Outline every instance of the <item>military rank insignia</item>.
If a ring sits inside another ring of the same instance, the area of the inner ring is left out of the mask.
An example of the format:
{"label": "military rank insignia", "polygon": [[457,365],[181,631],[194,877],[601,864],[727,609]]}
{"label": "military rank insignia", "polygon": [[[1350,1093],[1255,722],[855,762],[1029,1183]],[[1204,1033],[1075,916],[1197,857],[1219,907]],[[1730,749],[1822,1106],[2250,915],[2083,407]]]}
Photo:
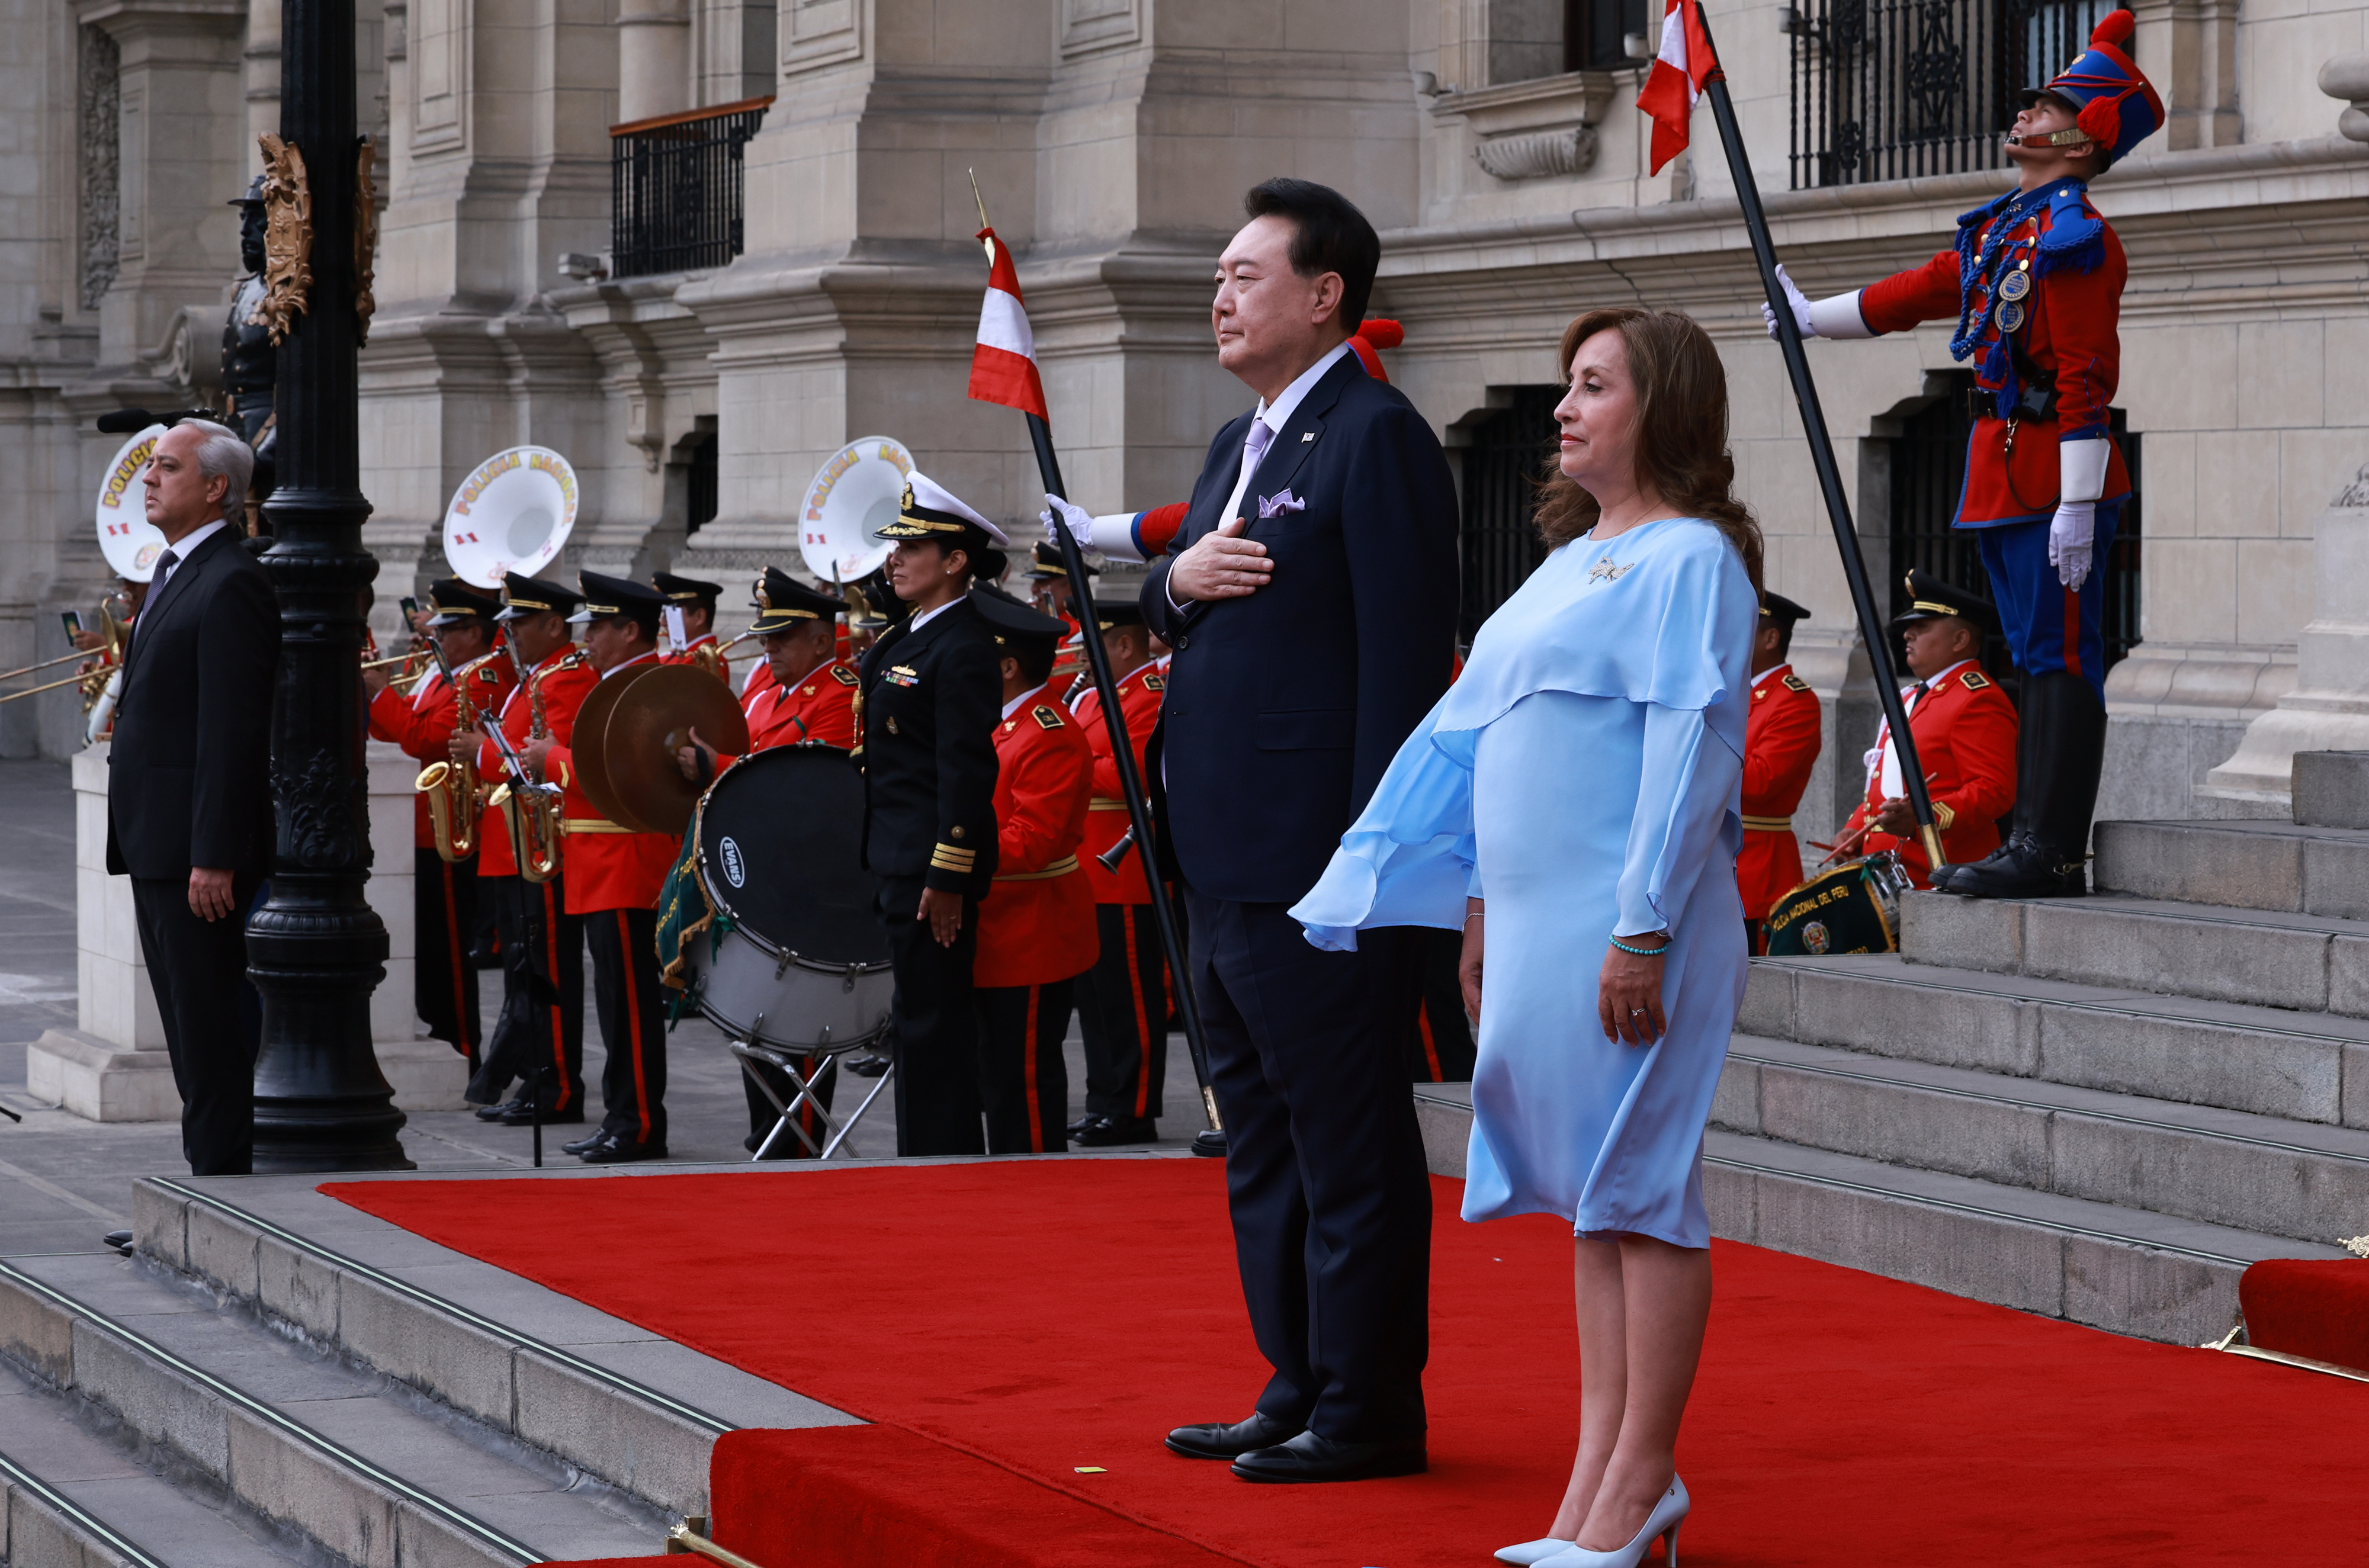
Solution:
{"label": "military rank insignia", "polygon": [[841,684],[852,687],[859,685],[859,677],[853,670],[843,664],[835,664],[830,667],[830,674]]}
{"label": "military rank insignia", "polygon": [[1164,692],[1165,677],[1158,672],[1146,675],[1142,682],[1143,689],[1151,692]]}
{"label": "military rank insignia", "polygon": [[1980,691],[1991,686],[1992,682],[1979,671],[1971,670],[1963,672],[1960,677],[1962,684],[1969,691]]}
{"label": "military rank insignia", "polygon": [[1799,692],[1805,692],[1811,690],[1810,684],[1799,676],[1790,672],[1780,679],[1787,689]]}
{"label": "military rank insignia", "polygon": [[1062,719],[1059,712],[1050,705],[1039,704],[1033,707],[1032,715],[1041,727],[1047,730],[1059,730],[1062,726]]}

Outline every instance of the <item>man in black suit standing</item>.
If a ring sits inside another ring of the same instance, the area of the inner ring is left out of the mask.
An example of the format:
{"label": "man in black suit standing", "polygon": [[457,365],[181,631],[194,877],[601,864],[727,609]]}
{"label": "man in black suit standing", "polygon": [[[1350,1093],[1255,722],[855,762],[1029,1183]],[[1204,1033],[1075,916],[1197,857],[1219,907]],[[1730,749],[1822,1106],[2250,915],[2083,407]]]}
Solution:
{"label": "man in black suit standing", "polygon": [[1219,258],[1213,318],[1220,364],[1260,395],[1259,406],[1219,432],[1169,555],[1150,574],[1140,601],[1152,631],[1174,648],[1159,739],[1166,839],[1184,881],[1193,945],[1189,963],[1229,1141],[1228,1177],[1240,1272],[1256,1340],[1275,1372],[1247,1421],[1177,1428],[1168,1447],[1192,1457],[1227,1459],[1244,1480],[1310,1482],[1410,1473],[1424,1470],[1429,1198],[1425,1161],[1398,1047],[1421,976],[1402,932],[1366,932],[1356,953],[1319,952],[1287,911],[1314,883],[1403,739],[1448,684],[1458,598],[1457,505],[1440,444],[1404,395],[1366,374],[1345,340],[1363,317],[1380,249],[1371,224],[1335,190],[1279,177],[1248,193],[1250,219]]}
{"label": "man in black suit standing", "polygon": [[141,944],[182,1102],[184,1150],[194,1175],[249,1173],[252,1169],[254,1047],[240,1024],[240,992],[246,970],[246,914],[269,867],[275,832],[270,793],[270,710],[281,635],[277,601],[265,573],[240,544],[253,452],[233,430],[210,422],[185,418],[160,437],[144,480],[146,517],[166,538],[127,656],[109,760],[108,871],[131,876]]}

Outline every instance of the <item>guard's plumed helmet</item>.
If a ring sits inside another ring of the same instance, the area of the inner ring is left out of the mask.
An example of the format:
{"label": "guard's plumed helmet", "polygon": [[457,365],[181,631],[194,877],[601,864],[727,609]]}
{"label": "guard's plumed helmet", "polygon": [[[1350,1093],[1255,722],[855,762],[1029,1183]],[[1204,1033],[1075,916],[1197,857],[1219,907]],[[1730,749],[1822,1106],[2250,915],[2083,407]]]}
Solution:
{"label": "guard's plumed helmet", "polygon": [[2119,160],[2164,123],[2165,110],[2159,97],[2125,50],[2135,31],[2135,19],[2130,10],[2117,9],[2099,21],[2083,53],[2043,88],[2025,91],[2026,105],[2044,92],[2063,98],[2077,107],[2077,126],[2105,152],[2108,166]]}

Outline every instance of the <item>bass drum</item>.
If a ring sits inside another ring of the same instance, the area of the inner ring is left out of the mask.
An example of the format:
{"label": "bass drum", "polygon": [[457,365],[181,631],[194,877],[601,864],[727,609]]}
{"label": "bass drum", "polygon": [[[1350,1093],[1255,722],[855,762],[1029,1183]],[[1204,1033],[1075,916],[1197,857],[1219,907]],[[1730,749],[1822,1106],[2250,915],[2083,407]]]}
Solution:
{"label": "bass drum", "polygon": [[722,935],[688,941],[683,950],[702,1014],[737,1039],[808,1054],[830,1055],[874,1044],[887,1031],[893,988],[888,944],[875,910],[876,878],[860,864],[864,783],[847,751],[811,743],[769,750],[745,757],[722,774],[702,803],[694,825],[700,875]]}
{"label": "bass drum", "polygon": [[1768,956],[1824,956],[1897,952],[1899,896],[1911,886],[1896,857],[1888,852],[1840,864],[1792,889],[1776,902],[1767,923]]}

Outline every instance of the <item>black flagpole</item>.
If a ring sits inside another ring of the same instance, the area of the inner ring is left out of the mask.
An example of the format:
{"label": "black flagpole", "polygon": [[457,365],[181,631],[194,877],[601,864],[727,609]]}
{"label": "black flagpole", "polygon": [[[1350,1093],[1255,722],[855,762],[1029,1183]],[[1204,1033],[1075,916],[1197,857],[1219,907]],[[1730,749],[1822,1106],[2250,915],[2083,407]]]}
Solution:
{"label": "black flagpole", "polygon": [[[1773,246],[1753,172],[1746,157],[1724,74],[1715,48],[1706,89],[1731,172],[1791,382],[1804,425],[1815,470],[1871,664],[1893,743],[1897,747],[1907,796],[1932,871],[1945,864],[1929,796],[1893,666],[1892,649],[1875,603],[1822,409],[1792,310],[1777,278]],[[1685,0],[1694,7],[1706,43],[1711,36],[1699,0]]]}
{"label": "black flagpole", "polygon": [[[1194,1139],[1195,1153],[1220,1157],[1226,1152],[1223,1125],[1211,1085],[1205,1040],[1175,918],[1159,873],[1151,819],[1105,648],[1100,637],[1094,603],[1081,548],[1065,525],[1054,527],[1071,592],[1071,601],[1114,754],[1139,855],[1175,995],[1175,1001],[1209,1127]],[[1043,485],[1049,495],[1067,498],[1047,420],[1031,412],[1025,416]]]}

